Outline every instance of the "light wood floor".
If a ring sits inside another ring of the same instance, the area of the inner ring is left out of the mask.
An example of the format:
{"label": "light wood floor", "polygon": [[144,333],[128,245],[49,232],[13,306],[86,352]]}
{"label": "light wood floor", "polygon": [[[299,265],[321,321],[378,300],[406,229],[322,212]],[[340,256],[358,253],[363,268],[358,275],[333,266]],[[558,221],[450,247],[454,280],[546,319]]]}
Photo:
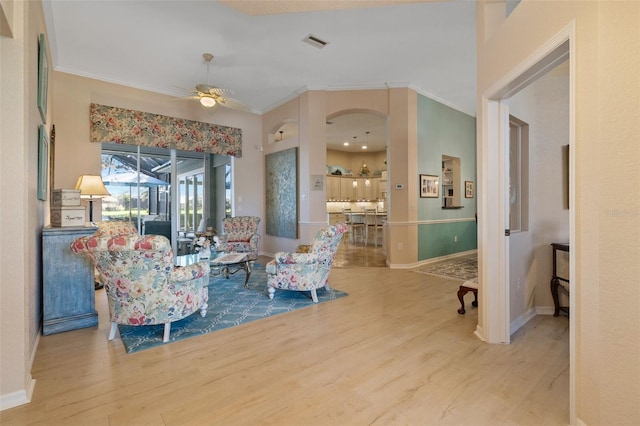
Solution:
{"label": "light wood floor", "polygon": [[366,245],[360,242],[351,243],[347,238],[343,238],[334,257],[333,266],[335,268],[373,267],[386,267],[386,257],[382,246]]}
{"label": "light wood floor", "polygon": [[333,287],[350,293],[348,297],[133,354],[127,355],[119,338],[107,342],[108,327],[104,289],[96,293],[100,318],[99,327],[41,337],[32,373],[37,382],[31,404],[0,412],[1,425],[409,425],[563,425],[568,423],[569,367],[568,318],[539,315],[516,333],[511,345],[489,345],[476,339],[477,310],[469,308],[465,316],[457,315],[456,282],[409,271],[384,268],[334,268],[329,279]]}

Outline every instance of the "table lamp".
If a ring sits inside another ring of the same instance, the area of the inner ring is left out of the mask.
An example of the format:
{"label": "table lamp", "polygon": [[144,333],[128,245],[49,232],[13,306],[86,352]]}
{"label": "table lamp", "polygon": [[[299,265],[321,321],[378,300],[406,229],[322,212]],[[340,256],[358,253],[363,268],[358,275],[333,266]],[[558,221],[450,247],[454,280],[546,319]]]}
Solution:
{"label": "table lamp", "polygon": [[106,197],[111,195],[107,190],[100,175],[81,175],[78,179],[75,188],[77,190],[81,190],[80,194],[81,198],[89,199],[89,222],[93,224],[93,203],[94,199]]}

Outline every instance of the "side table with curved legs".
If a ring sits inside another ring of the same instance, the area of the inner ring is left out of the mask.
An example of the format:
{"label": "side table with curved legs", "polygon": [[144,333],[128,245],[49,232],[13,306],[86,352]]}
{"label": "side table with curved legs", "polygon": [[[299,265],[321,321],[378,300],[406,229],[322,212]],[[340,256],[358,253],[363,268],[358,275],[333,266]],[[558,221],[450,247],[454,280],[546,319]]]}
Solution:
{"label": "side table with curved legs", "polygon": [[[553,274],[550,283],[550,288],[553,299],[554,305],[554,317],[558,317],[560,312],[564,312],[569,316],[569,307],[560,306],[558,291],[558,289],[561,285],[561,281],[569,284],[569,279],[561,277],[557,275],[557,251],[569,252],[570,248],[568,243],[552,243],[551,245],[553,248]],[[565,288],[564,286],[561,287]]]}

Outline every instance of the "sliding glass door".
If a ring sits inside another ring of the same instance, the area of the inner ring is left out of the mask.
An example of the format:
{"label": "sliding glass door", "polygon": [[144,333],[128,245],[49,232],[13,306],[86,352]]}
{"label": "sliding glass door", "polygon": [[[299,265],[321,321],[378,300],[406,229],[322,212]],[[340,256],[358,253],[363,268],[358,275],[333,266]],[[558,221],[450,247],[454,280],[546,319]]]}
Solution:
{"label": "sliding glass door", "polygon": [[[157,234],[164,235],[171,239],[175,253],[184,254],[178,251],[177,242],[179,238],[183,240],[195,237],[197,232],[207,226],[217,227],[217,205],[226,206],[226,179],[223,179],[223,188],[221,192],[217,191],[214,161],[218,164],[230,164],[228,157],[199,153],[108,143],[102,144],[102,177],[112,196],[102,200],[102,220],[125,220],[134,223],[141,234]],[[184,251],[184,246],[180,244],[180,249]]]}

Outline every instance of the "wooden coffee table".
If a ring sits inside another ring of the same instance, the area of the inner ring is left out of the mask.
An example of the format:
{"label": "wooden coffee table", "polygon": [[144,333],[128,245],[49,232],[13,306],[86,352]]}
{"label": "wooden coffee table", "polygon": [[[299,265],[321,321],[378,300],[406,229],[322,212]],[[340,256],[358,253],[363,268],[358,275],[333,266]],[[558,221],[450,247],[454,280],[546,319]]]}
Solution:
{"label": "wooden coffee table", "polygon": [[218,276],[223,273],[227,280],[231,274],[234,274],[239,271],[245,271],[245,279],[244,284],[245,288],[248,288],[248,283],[251,273],[251,260],[248,255],[248,253],[217,253],[215,257],[209,260],[211,269],[210,275],[214,276]]}

